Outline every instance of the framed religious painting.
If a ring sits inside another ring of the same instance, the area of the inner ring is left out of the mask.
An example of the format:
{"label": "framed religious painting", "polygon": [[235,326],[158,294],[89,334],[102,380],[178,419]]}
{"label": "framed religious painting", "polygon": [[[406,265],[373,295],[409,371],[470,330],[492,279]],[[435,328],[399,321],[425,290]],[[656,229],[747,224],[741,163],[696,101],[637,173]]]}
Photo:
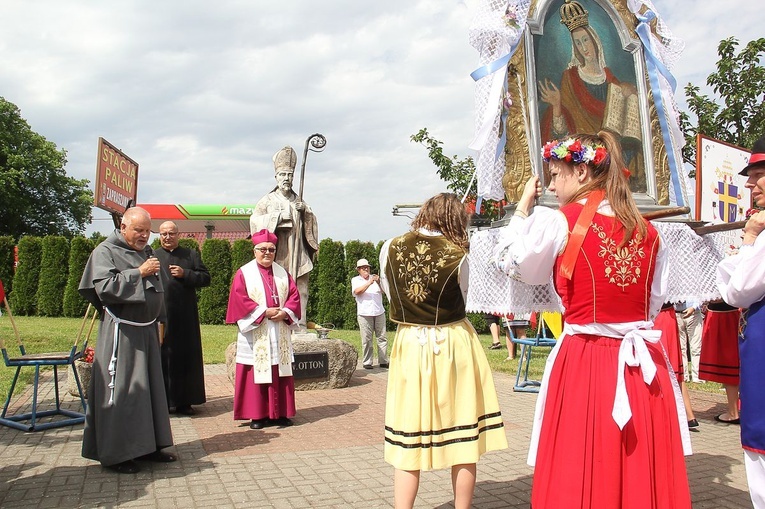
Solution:
{"label": "framed religious painting", "polygon": [[[508,131],[524,117],[528,118],[528,142],[530,147],[540,147],[550,139],[560,139],[575,133],[595,133],[607,129],[615,134],[623,149],[633,195],[641,209],[669,205],[669,171],[666,147],[660,130],[655,107],[649,99],[649,85],[646,80],[646,64],[642,45],[635,31],[635,15],[629,11],[626,0],[539,0],[531,3],[522,51],[513,56],[508,86],[511,94],[520,86],[514,86],[513,70],[525,69],[525,93],[528,110],[508,119]],[[538,150],[528,150],[533,169],[547,185],[549,178]],[[518,164],[515,154],[522,154],[522,147],[511,146],[514,142],[508,133],[507,171],[511,173]],[[516,182],[510,179],[503,179],[509,183],[511,193]]]}
{"label": "framed religious painting", "polygon": [[747,165],[750,155],[750,151],[734,145],[699,134],[697,140],[696,186],[695,219],[715,224],[731,223],[745,220],[745,213],[751,206],[751,192],[744,187],[748,177],[738,174]]}

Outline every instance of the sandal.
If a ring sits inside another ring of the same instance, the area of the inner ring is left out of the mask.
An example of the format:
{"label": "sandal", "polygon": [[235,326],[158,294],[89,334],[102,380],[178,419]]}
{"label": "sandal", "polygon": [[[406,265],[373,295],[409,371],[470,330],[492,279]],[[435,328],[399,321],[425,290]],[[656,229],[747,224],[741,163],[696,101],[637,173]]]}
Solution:
{"label": "sandal", "polygon": [[488,348],[491,350],[498,350],[502,348],[502,347],[501,343],[494,343]]}

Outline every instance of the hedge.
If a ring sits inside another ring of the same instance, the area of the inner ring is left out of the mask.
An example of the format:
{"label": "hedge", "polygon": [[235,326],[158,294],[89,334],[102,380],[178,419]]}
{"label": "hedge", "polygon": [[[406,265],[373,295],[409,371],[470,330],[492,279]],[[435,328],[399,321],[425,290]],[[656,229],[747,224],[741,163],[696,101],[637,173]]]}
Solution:
{"label": "hedge", "polygon": [[93,241],[84,237],[77,236],[71,239],[68,269],[68,276],[63,298],[63,315],[67,317],[79,317],[83,316],[87,307],[87,301],[80,295],[78,290],[80,281],[87,261],[95,246]]}
{"label": "hedge", "polygon": [[42,316],[60,317],[62,313],[63,296],[67,280],[69,249],[69,244],[66,238],[62,236],[45,236],[42,241],[42,253],[38,286],[37,291],[37,315]]}
{"label": "hedge", "polygon": [[246,239],[237,239],[232,245],[232,274],[236,272],[241,267],[252,260],[254,256],[252,240]]}
{"label": "hedge", "polygon": [[0,279],[3,283],[4,289],[6,293],[10,293],[13,288],[13,283],[15,259],[14,252],[15,242],[13,237],[9,236],[0,236]]}
{"label": "hedge", "polygon": [[350,290],[350,282],[346,277],[344,248],[342,242],[335,242],[330,237],[321,241],[318,255],[319,263],[317,278],[318,291],[317,312],[314,321],[320,324],[332,323],[336,328],[344,328],[343,303],[346,295]]}
{"label": "hedge", "polygon": [[11,305],[14,313],[20,315],[35,315],[37,307],[37,290],[42,254],[42,239],[34,236],[22,236],[18,244],[18,264],[13,280],[13,292],[10,297]]}
{"label": "hedge", "polygon": [[209,239],[204,242],[202,249],[201,257],[211,276],[211,284],[200,291],[199,310],[200,322],[206,324],[225,324],[225,319],[232,274],[231,267],[231,244],[225,239]]}

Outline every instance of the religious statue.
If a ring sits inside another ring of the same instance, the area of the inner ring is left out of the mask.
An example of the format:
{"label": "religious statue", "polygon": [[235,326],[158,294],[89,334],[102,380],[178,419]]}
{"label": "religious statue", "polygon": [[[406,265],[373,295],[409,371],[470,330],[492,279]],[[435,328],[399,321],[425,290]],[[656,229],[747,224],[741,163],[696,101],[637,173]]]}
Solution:
{"label": "religious statue", "polygon": [[276,235],[278,239],[275,262],[286,269],[296,282],[301,302],[301,314],[298,326],[304,329],[306,322],[306,307],[308,300],[308,286],[309,274],[313,267],[313,261],[318,248],[318,227],[316,218],[311,209],[292,189],[294,173],[298,157],[292,147],[286,145],[273,156],[276,184],[274,189],[259,200],[250,219],[251,234],[266,229]]}

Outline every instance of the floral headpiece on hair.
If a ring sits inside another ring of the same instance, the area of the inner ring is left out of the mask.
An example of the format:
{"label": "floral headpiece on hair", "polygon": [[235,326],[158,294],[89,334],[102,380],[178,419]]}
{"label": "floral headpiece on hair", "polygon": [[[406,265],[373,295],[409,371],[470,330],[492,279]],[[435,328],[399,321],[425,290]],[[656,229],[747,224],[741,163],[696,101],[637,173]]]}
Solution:
{"label": "floral headpiece on hair", "polygon": [[594,146],[582,144],[580,140],[570,138],[562,141],[555,140],[545,144],[542,149],[542,156],[545,162],[549,162],[552,159],[569,163],[577,164],[586,163],[592,163],[596,166],[601,164],[607,158],[608,153],[605,147],[601,145]]}

